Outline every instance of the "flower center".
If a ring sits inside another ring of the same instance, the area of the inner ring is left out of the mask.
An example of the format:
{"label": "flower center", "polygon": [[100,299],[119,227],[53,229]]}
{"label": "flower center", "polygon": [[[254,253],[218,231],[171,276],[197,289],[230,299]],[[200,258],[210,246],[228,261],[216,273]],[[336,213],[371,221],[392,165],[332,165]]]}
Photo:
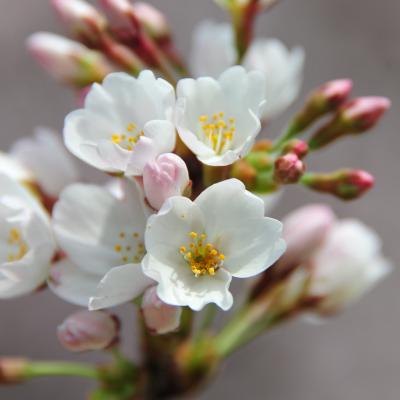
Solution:
{"label": "flower center", "polygon": [[219,155],[221,154],[230,148],[233,138],[235,130],[235,118],[229,118],[225,120],[223,111],[219,113],[215,114],[211,117],[207,115],[203,115],[199,117],[200,126],[202,135],[201,140],[210,147]]}
{"label": "flower center", "polygon": [[9,252],[7,256],[7,262],[13,262],[17,261],[21,259],[25,256],[28,251],[28,246],[23,238],[20,230],[16,228],[11,228],[8,235],[7,242],[9,246]]}
{"label": "flower center", "polygon": [[216,249],[213,244],[205,242],[207,237],[204,233],[199,235],[197,232],[189,232],[190,241],[189,248],[184,245],[180,247],[179,251],[191,269],[194,275],[197,277],[204,275],[209,275],[214,276],[218,270],[218,269],[222,267],[224,262],[225,256]]}
{"label": "flower center", "polygon": [[139,263],[142,259],[145,253],[145,248],[140,235],[138,232],[132,232],[131,234],[121,231],[118,235],[118,241],[113,250],[121,256],[121,261],[126,264],[129,263]]}
{"label": "flower center", "polygon": [[144,134],[143,130],[139,131],[136,124],[130,123],[126,128],[126,132],[121,134],[117,133],[113,133],[111,137],[111,141],[124,149],[129,151],[133,151],[136,144],[140,138]]}

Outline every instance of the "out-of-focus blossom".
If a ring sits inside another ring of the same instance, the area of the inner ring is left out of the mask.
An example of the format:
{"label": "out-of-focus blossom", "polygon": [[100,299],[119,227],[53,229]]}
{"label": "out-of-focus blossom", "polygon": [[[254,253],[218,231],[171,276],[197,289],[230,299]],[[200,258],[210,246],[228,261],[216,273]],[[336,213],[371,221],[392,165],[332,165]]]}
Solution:
{"label": "out-of-focus blossom", "polygon": [[28,294],[36,290],[45,282],[49,272],[51,261],[56,250],[55,243],[51,231],[49,218],[37,199],[26,189],[16,181],[5,175],[0,175],[0,249],[0,299],[12,298]]}
{"label": "out-of-focus blossom", "polygon": [[226,311],[233,305],[233,298],[229,288],[232,277],[245,278],[256,275],[268,268],[281,256],[285,249],[285,243],[281,237],[282,224],[276,220],[264,217],[264,204],[259,198],[247,191],[242,183],[234,178],[211,186],[204,191],[194,202],[184,197],[173,197],[166,201],[158,214],[150,217],[147,224],[145,240],[147,253],[143,261],[144,272],[158,282],[157,293],[161,300],[170,305],[188,306],[195,310],[199,310],[209,303],[214,303]]}
{"label": "out-of-focus blossom", "polygon": [[148,162],[145,166],[143,172],[143,185],[146,198],[149,203],[154,209],[159,210],[166,199],[173,196],[180,196],[189,188],[190,182],[188,169],[184,161],[178,156],[172,153],[160,155],[156,160]]}
{"label": "out-of-focus blossom", "polygon": [[83,310],[74,313],[64,320],[62,324],[57,329],[57,336],[62,346],[68,350],[75,352],[79,352],[93,350],[101,350],[106,348],[112,344],[117,338],[119,333],[119,324],[115,318],[107,313],[102,311],[91,311]]}
{"label": "out-of-focus blossom", "polygon": [[171,121],[175,100],[173,87],[163,79],[156,79],[151,71],[147,70],[140,73],[138,79],[123,73],[116,73],[108,75],[101,85],[94,84],[85,99],[85,104],[84,108],[72,112],[66,117],[64,129],[64,137],[67,148],[77,157],[98,169],[113,173],[124,173],[130,175],[141,175],[146,162],[153,159],[160,154],[170,152],[174,149],[176,136],[174,126]]}
{"label": "out-of-focus blossom", "polygon": [[92,50],[81,44],[58,35],[46,32],[38,32],[30,36],[27,42],[27,46],[32,55],[38,62],[53,78],[62,82],[82,87],[84,87],[94,82],[102,81],[105,76],[115,69],[99,51]]}
{"label": "out-of-focus blossom", "polygon": [[261,128],[259,116],[264,104],[264,81],[262,75],[256,71],[246,72],[243,67],[237,66],[229,69],[220,76],[218,80],[208,77],[193,79],[184,79],[179,81],[177,89],[176,125],[181,139],[202,163],[213,166],[222,166],[231,164],[247,154],[251,149],[255,139]]}
{"label": "out-of-focus blossom", "polygon": [[35,183],[35,178],[32,172],[29,170],[12,156],[6,153],[0,152],[0,174],[5,175],[18,182],[26,184],[26,183]]}
{"label": "out-of-focus blossom", "polygon": [[156,39],[159,39],[167,37],[170,35],[170,28],[167,21],[166,17],[157,9],[152,5],[148,3],[144,2],[137,1],[132,4],[135,14],[139,20],[143,25],[147,33],[152,37]]}
{"label": "out-of-focus blossom", "polygon": [[[304,62],[304,50],[298,46],[291,50],[285,47],[283,43],[276,39],[258,39],[251,44],[244,57],[242,64],[248,71],[256,70],[262,73],[265,79],[265,95],[266,103],[260,118],[268,120],[276,117],[290,105],[297,97],[301,88]],[[225,23],[218,23],[207,20],[200,23],[194,31],[190,61],[191,71],[196,77],[205,76],[217,77],[225,70],[236,63],[238,57],[234,39],[234,34],[230,25]]]}
{"label": "out-of-focus blossom", "polygon": [[145,253],[144,240],[144,232],[147,218],[141,193],[134,182],[124,181],[124,198],[116,197],[106,188],[93,185],[74,184],[63,191],[54,209],[53,218],[54,230],[60,246],[69,258],[59,261],[52,269],[49,284],[55,293],[66,300],[78,305],[87,306],[90,301],[89,309],[97,309],[109,307],[129,301],[140,295],[151,281],[143,274],[140,264]]}
{"label": "out-of-focus blossom", "polygon": [[46,194],[53,197],[57,197],[63,188],[79,179],[79,174],[73,159],[65,147],[59,134],[47,128],[37,128],[33,137],[27,137],[16,141],[10,151],[11,156],[18,160],[33,176],[35,181]]}
{"label": "out-of-focus blossom", "polygon": [[144,294],[141,306],[141,309],[144,320],[147,327],[153,334],[164,334],[172,332],[179,327],[182,310],[182,307],[168,305],[160,300],[157,294],[156,287],[149,287]]}
{"label": "out-of-focus blossom", "polygon": [[322,245],[309,261],[309,265],[311,276],[308,288],[308,295],[316,305],[316,311],[323,315],[337,312],[356,301],[368,290],[383,278],[390,270],[390,263],[381,255],[381,243],[379,237],[370,229],[360,222],[355,220],[344,220],[336,223],[328,233]]}

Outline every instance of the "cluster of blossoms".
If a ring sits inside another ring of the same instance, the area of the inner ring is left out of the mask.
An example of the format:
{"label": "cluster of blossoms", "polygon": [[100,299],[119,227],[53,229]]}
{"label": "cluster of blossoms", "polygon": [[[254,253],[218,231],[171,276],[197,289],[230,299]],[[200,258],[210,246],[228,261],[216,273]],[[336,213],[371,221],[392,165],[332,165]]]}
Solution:
{"label": "cluster of blossoms", "polygon": [[[148,4],[121,0],[99,0],[104,13],[82,0],[52,0],[53,5],[75,37],[75,41],[49,33],[36,33],[28,39],[28,48],[48,73],[77,89],[79,108],[66,116],[62,135],[41,127],[33,137],[19,140],[7,154],[0,154],[1,263],[0,268],[0,299],[23,296],[47,287],[64,300],[85,308],[66,319],[57,331],[61,344],[70,351],[117,349],[119,325],[117,318],[101,310],[132,301],[138,305],[146,349],[143,371],[157,398],[172,394],[182,394],[207,376],[219,360],[277,323],[301,313],[324,317],[342,310],[383,277],[391,267],[380,253],[381,246],[376,234],[357,220],[339,220],[325,205],[313,205],[294,211],[282,222],[264,216],[286,184],[297,184],[347,200],[359,197],[373,186],[373,177],[363,170],[345,169],[327,173],[307,172],[305,160],[308,155],[344,136],[360,134],[373,127],[390,105],[389,100],[375,96],[351,99],[352,81],[345,79],[329,82],[314,90],[278,140],[256,140],[264,126],[295,100],[301,87],[304,53],[300,47],[290,51],[276,39],[252,40],[252,23],[257,14],[273,5],[275,1],[216,1],[232,15],[233,25],[204,21],[195,29],[190,66],[192,79],[175,48],[165,16]],[[150,389],[140,387],[138,368],[118,354],[115,368],[101,374],[85,369],[85,375],[93,375],[103,383],[96,396],[130,399]],[[240,312],[217,334],[211,335],[213,305],[227,312],[235,302],[229,287],[233,278],[254,278]],[[38,375],[33,362],[5,360],[0,361],[0,380],[11,381]],[[72,155],[106,175],[103,185],[79,183],[79,172]],[[205,309],[205,322],[192,337],[194,313]],[[159,381],[157,373],[164,368],[165,377]],[[322,117],[327,121],[313,128]]]}

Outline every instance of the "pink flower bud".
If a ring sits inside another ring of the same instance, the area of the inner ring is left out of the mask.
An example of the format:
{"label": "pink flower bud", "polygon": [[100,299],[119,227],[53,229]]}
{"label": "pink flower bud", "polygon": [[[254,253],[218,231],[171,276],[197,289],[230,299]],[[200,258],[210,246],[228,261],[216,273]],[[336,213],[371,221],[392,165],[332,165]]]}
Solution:
{"label": "pink flower bud", "polygon": [[390,100],[384,97],[360,97],[352,100],[343,105],[340,111],[341,118],[354,129],[354,132],[362,132],[371,129],[380,119],[386,111],[390,108],[391,104]]}
{"label": "pink flower bud", "polygon": [[141,307],[142,314],[145,321],[146,325],[151,332],[155,334],[164,334],[169,333],[175,330],[179,327],[182,309],[176,306],[172,306],[162,302],[158,297],[156,291],[156,287],[150,287],[144,294]]}
{"label": "pink flower bud", "polygon": [[143,183],[145,195],[150,205],[156,210],[160,209],[165,200],[169,198],[169,197],[181,195],[187,190],[190,184],[188,169],[184,161],[177,155],[170,153],[160,155],[156,160],[148,162],[145,167],[143,173]]}
{"label": "pink flower bud", "polygon": [[60,81],[82,87],[86,86],[97,81],[102,81],[105,76],[114,69],[107,60],[98,52],[92,50],[79,43],[51,33],[39,32],[30,36],[27,42],[27,46],[32,55],[47,72],[56,79]]}
{"label": "pink flower bud", "polygon": [[164,15],[157,9],[153,6],[147,3],[143,2],[134,2],[133,5],[134,11],[137,17],[140,21],[149,35],[155,39],[159,40],[157,39],[168,37],[170,34],[170,29],[168,25],[167,21]]}
{"label": "pink flower bud", "polygon": [[282,258],[286,264],[290,264],[294,263],[298,264],[306,260],[321,244],[329,231],[334,225],[336,218],[332,210],[327,206],[320,204],[314,204],[305,206],[294,211],[285,217],[283,221],[283,236],[286,242],[287,246],[286,252]]}
{"label": "pink flower bud", "polygon": [[7,384],[15,384],[21,382],[24,378],[28,365],[28,361],[22,358],[17,358],[5,357],[0,359],[0,385]]}
{"label": "pink flower bud", "polygon": [[295,183],[299,181],[304,172],[305,168],[304,164],[295,153],[289,153],[276,159],[275,164],[274,175],[274,179],[277,183],[288,184]]}
{"label": "pink flower bud", "polygon": [[316,191],[332,194],[344,200],[351,200],[359,197],[372,188],[374,184],[374,177],[367,172],[362,170],[343,169],[329,174],[307,174],[302,177],[302,183],[308,187]]}
{"label": "pink flower bud", "polygon": [[107,313],[102,311],[90,311],[84,310],[75,313],[70,316],[58,327],[57,334],[59,340],[63,347],[74,352],[78,352],[92,350],[99,350],[104,349],[111,345],[117,339],[119,332],[119,324],[115,318]]}
{"label": "pink flower bud", "polygon": [[301,140],[297,139],[291,139],[285,146],[283,150],[283,154],[294,153],[300,159],[304,158],[308,153],[309,149],[307,143]]}
{"label": "pink flower bud", "polygon": [[52,4],[56,11],[72,33],[91,43],[95,43],[98,41],[99,33],[105,31],[107,24],[106,19],[91,5],[85,1],[79,0],[51,0]]}
{"label": "pink flower bud", "polygon": [[336,109],[340,105],[347,99],[351,92],[353,87],[353,82],[348,79],[340,79],[332,81],[326,83],[314,92],[315,100],[324,103],[325,107],[331,109],[329,110]]}

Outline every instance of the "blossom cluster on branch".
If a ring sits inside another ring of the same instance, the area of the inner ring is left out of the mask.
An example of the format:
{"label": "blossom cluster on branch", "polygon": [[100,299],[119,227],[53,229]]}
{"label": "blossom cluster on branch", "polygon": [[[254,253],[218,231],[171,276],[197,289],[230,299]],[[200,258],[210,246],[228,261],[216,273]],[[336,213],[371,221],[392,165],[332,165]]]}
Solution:
{"label": "blossom cluster on branch", "polygon": [[[391,103],[384,97],[351,97],[353,82],[347,78],[330,81],[313,90],[276,140],[260,138],[261,131],[296,99],[301,87],[305,56],[302,48],[287,49],[278,39],[253,39],[254,18],[271,8],[277,1],[246,0],[219,0],[215,2],[231,15],[231,24],[204,20],[194,31],[189,70],[177,50],[166,17],[150,4],[125,0],[98,0],[99,10],[84,0],[52,0],[52,4],[74,39],[69,39],[47,32],[34,33],[27,41],[29,52],[50,75],[73,88],[77,95],[77,109],[66,115],[62,135],[45,128],[38,128],[34,136],[18,140],[8,153],[0,153],[0,214],[1,222],[0,299],[15,298],[49,288],[57,297],[83,308],[65,319],[56,332],[61,344],[70,351],[106,350],[114,361],[101,366],[64,362],[37,362],[24,359],[0,359],[0,383],[14,383],[41,375],[76,375],[99,380],[99,386],[90,399],[153,399],[186,394],[209,378],[226,356],[276,325],[302,314],[323,319],[340,311],[352,303],[388,273],[391,264],[382,255],[379,237],[359,220],[339,220],[328,206],[316,203],[291,212],[282,222],[266,216],[288,184],[296,184],[346,200],[358,198],[372,188],[375,179],[369,172],[346,167],[330,172],[308,172],[306,160],[315,152],[346,136],[357,137],[374,127]],[[131,301],[138,310],[143,358],[138,366],[119,351],[120,320],[106,309]],[[105,175],[104,184],[82,183],[74,156]],[[225,325],[216,330],[213,322],[216,314],[234,308]],[[229,289],[233,278],[253,278],[235,294]]]}

